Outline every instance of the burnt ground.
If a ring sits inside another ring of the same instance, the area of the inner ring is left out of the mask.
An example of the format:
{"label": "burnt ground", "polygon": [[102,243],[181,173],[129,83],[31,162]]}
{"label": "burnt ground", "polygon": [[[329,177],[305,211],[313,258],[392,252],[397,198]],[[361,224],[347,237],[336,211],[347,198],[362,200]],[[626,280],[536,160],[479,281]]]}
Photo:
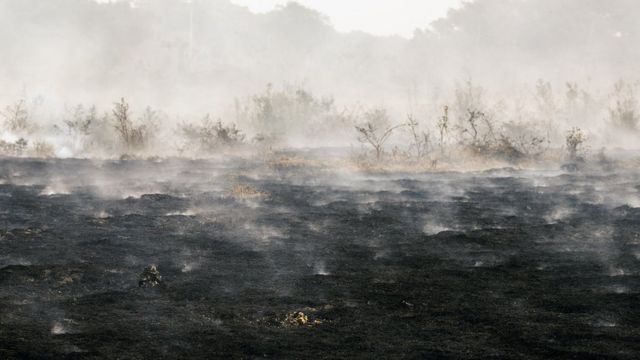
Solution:
{"label": "burnt ground", "polygon": [[[0,165],[0,358],[138,359],[159,358],[305,358],[549,359],[635,359],[640,354],[640,169],[576,172],[503,170],[469,173],[353,173],[316,167],[266,165],[243,160],[213,161],[111,161],[2,159]],[[153,263],[162,275],[161,286],[138,288],[139,275]],[[305,313],[308,322],[287,321],[298,311]]]}

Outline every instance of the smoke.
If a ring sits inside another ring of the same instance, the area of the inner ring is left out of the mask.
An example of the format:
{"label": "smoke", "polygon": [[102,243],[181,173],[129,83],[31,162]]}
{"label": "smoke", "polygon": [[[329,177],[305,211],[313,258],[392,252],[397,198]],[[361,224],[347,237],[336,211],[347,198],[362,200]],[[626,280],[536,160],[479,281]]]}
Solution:
{"label": "smoke", "polygon": [[456,80],[471,77],[489,88],[507,88],[541,78],[560,82],[586,79],[610,81],[634,74],[639,54],[633,48],[640,28],[630,15],[638,11],[638,2],[623,0],[611,2],[566,0],[517,1],[481,0],[466,3],[459,9],[450,10],[448,16],[418,30],[412,39],[373,36],[362,33],[343,34],[336,31],[323,14],[293,3],[265,14],[254,14],[225,0],[196,1],[190,2],[175,0],[124,2],[101,3],[85,0],[24,1],[2,0],[0,4],[2,23],[3,64],[0,75],[3,81],[2,97],[14,98],[24,92],[32,96],[42,95],[53,105],[87,102],[106,105],[123,95],[145,105],[181,111],[227,105],[234,97],[253,94],[269,83],[302,83],[322,94],[333,94],[336,98],[406,105],[408,93],[413,97],[429,96]]}
{"label": "smoke", "polygon": [[[640,56],[634,47],[640,28],[630,15],[640,10],[636,1],[522,0],[475,0],[449,11],[447,16],[416,30],[412,38],[374,36],[362,32],[342,33],[335,30],[326,15],[293,2],[260,15],[225,0],[102,1],[76,0],[0,0],[0,41],[4,55],[0,69],[0,103],[16,109],[21,98],[29,118],[28,133],[32,156],[112,156],[118,153],[134,153],[130,146],[119,150],[111,116],[113,103],[124,97],[131,106],[132,131],[139,131],[150,148],[146,155],[202,153],[175,137],[183,133],[180,127],[209,119],[209,127],[190,128],[209,132],[220,118],[220,130],[235,122],[247,142],[256,137],[286,146],[303,147],[342,146],[358,144],[352,128],[371,109],[386,108],[392,124],[402,122],[408,113],[420,122],[420,128],[435,141],[443,106],[450,106],[452,124],[463,130],[468,111],[475,110],[501,126],[490,130],[526,143],[542,137],[555,146],[563,146],[565,132],[574,126],[586,129],[591,146],[598,148],[614,141],[620,147],[636,147],[638,96],[635,68]],[[2,132],[2,139],[14,154],[21,134],[14,130]],[[85,119],[92,124],[90,139],[66,136],[80,126]],[[444,143],[469,142],[470,128]],[[407,142],[397,134],[388,141],[390,147]],[[4,126],[11,122],[5,115]]]}

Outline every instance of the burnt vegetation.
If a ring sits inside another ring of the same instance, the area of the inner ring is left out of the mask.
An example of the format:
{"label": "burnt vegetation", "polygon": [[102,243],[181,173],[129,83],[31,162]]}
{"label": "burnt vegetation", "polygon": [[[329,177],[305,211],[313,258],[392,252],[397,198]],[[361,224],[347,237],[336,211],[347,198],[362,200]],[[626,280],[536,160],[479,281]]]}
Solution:
{"label": "burnt vegetation", "polygon": [[[0,0],[0,359],[619,359],[640,360],[640,109],[638,0],[462,0],[443,17],[400,37],[337,30],[328,16],[293,1],[260,14],[231,0]],[[378,5],[432,16],[430,1],[387,2]],[[394,27],[386,11],[374,26]],[[371,10],[371,1],[350,1],[363,12]]]}
{"label": "burnt vegetation", "polygon": [[[183,119],[176,128],[174,118],[150,107],[134,110],[126,99],[113,103],[112,108],[102,112],[95,106],[77,105],[67,109],[53,129],[31,114],[36,113],[37,101],[18,100],[0,112],[5,136],[0,141],[0,152],[6,156],[52,157],[60,154],[59,146],[64,146],[66,155],[119,157],[125,153],[127,157],[172,156],[206,157],[241,150],[246,153],[301,147],[322,147],[331,144],[361,144],[355,161],[367,167],[413,166],[419,169],[450,167],[480,160],[487,163],[526,164],[551,161],[584,162],[589,156],[589,143],[615,137],[627,138],[637,133],[639,113],[636,85],[618,81],[609,93],[598,98],[574,82],[565,83],[565,93],[558,95],[549,82],[538,81],[530,95],[514,98],[511,105],[507,99],[492,100],[485,89],[469,80],[455,86],[448,101],[433,103],[434,112],[410,113],[401,120],[397,112],[381,106],[367,107],[359,103],[339,106],[332,97],[318,97],[304,88],[287,85],[278,90],[269,84],[262,93],[235,100],[235,121],[226,121],[208,114],[196,121]],[[597,137],[589,136],[589,129],[599,123],[607,129]]]}
{"label": "burnt vegetation", "polygon": [[180,130],[185,139],[185,144],[181,151],[190,150],[199,153],[209,154],[224,150],[228,150],[236,148],[244,144],[245,136],[234,124],[224,125],[221,120],[213,121],[208,113],[202,120],[200,124],[194,124],[186,123],[181,126]]}

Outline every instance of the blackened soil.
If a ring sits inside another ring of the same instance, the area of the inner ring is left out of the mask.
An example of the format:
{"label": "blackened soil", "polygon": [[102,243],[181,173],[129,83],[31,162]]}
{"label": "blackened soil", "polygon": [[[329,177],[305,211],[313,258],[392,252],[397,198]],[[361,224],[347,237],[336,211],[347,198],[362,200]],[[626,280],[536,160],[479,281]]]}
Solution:
{"label": "blackened soil", "polygon": [[[368,174],[316,168],[259,165],[246,161],[124,161],[53,160],[48,161],[0,159],[0,358],[140,359],[159,358],[267,358],[588,359],[638,359],[640,352],[640,171],[619,169],[608,173],[525,172],[509,170],[480,173]],[[139,276],[148,265],[156,265],[162,276],[161,286],[138,288]],[[306,323],[288,321],[286,316],[301,311],[309,318]]]}

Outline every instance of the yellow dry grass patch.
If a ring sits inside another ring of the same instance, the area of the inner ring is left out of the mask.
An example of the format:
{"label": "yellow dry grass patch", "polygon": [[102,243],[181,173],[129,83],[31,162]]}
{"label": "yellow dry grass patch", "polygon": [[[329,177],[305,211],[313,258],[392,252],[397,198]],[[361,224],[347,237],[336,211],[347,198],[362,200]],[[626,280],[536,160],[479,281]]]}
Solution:
{"label": "yellow dry grass patch", "polygon": [[236,198],[243,199],[259,198],[268,197],[270,194],[267,192],[261,191],[255,188],[245,184],[237,184],[230,190],[229,195]]}
{"label": "yellow dry grass patch", "polygon": [[267,163],[269,167],[279,169],[302,167],[320,166],[324,163],[317,160],[309,159],[304,157],[298,156],[291,156],[281,155],[283,156],[272,157],[267,159]]}

